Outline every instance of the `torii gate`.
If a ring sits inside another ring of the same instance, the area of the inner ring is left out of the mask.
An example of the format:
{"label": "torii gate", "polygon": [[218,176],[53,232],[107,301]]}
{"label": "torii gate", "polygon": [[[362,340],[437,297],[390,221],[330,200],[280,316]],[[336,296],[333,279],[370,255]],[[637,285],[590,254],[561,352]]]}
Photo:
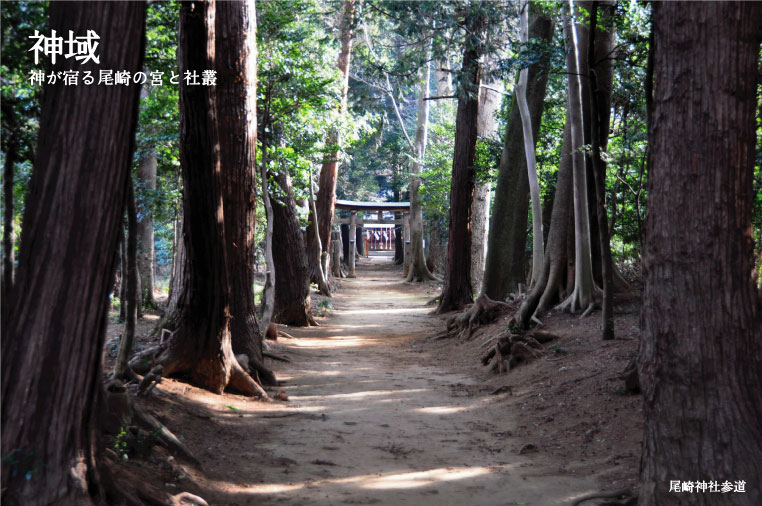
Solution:
{"label": "torii gate", "polygon": [[[368,223],[378,224],[403,225],[403,256],[404,260],[403,269],[407,271],[409,261],[410,237],[409,217],[410,209],[410,202],[366,202],[342,200],[336,200],[335,209],[350,210],[350,219],[337,220],[341,224],[350,224],[349,243],[348,277],[356,278],[355,269],[356,235],[356,226]],[[383,220],[383,211],[401,211],[403,215],[403,220]],[[357,220],[357,211],[378,212],[378,219]]]}

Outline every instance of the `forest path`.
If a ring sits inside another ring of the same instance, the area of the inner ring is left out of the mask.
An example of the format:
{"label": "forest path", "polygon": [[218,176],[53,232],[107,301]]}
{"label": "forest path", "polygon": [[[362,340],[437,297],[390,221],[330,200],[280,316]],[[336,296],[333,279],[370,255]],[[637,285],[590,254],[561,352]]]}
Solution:
{"label": "forest path", "polygon": [[425,304],[435,295],[432,287],[402,283],[400,270],[387,259],[362,260],[356,279],[341,280],[341,288],[333,298],[334,311],[316,327],[308,329],[287,328],[297,339],[279,339],[278,350],[293,357],[294,363],[275,366],[290,402],[265,404],[240,399],[234,412],[217,411],[227,418],[221,423],[217,442],[204,454],[206,476],[198,481],[209,504],[306,505],[377,504],[389,505],[562,505],[596,488],[591,479],[537,473],[538,454],[517,455],[524,442],[511,437],[516,416],[499,407],[476,379],[448,370],[448,364],[428,365],[419,341],[442,324]]}

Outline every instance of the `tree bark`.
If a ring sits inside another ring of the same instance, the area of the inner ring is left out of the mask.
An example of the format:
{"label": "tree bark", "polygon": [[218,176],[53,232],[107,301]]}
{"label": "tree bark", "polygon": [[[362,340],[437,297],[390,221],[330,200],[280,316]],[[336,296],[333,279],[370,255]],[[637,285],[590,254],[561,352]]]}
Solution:
{"label": "tree bark", "polygon": [[190,273],[185,252],[185,241],[183,235],[183,217],[181,215],[175,219],[174,226],[174,250],[172,271],[172,275],[170,280],[168,298],[164,316],[155,331],[160,331],[165,328],[170,329],[176,329],[178,324],[180,299],[184,289],[185,282],[190,275]]}
{"label": "tree bark", "polygon": [[[317,283],[320,294],[331,297],[331,292],[327,282],[328,270],[328,248],[323,252],[322,244],[317,227],[312,227],[310,231],[308,226],[308,233],[311,233],[314,240],[314,247],[307,253],[311,255],[317,266],[313,273],[317,278]],[[313,188],[312,171],[310,167],[309,178],[309,195],[308,200],[310,220],[310,224],[318,223],[317,212]]]}
{"label": "tree bark", "polygon": [[131,176],[128,181],[128,186],[126,200],[126,206],[128,221],[127,248],[126,276],[122,279],[126,287],[126,298],[122,303],[126,306],[125,317],[125,322],[114,369],[114,377],[118,379],[130,379],[133,374],[129,367],[129,359],[134,343],[140,296],[138,292],[138,279],[139,273],[137,249],[139,229],[138,231],[137,209],[133,185]]}
{"label": "tree bark", "polygon": [[[2,349],[2,503],[10,505],[91,504],[103,501],[96,461],[96,432],[102,374],[101,361],[107,315],[107,302],[132,155],[133,138],[137,121],[139,86],[65,86],[60,82],[45,88],[36,159],[27,197],[16,281],[7,314],[3,314]],[[73,59],[59,59],[51,71],[117,69],[135,73],[142,69],[145,4],[133,2],[91,4],[54,3],[49,6],[49,28],[61,33],[93,31],[109,38],[100,49],[100,66],[92,62],[82,65]]]}
{"label": "tree bark", "polygon": [[[520,72],[520,76],[515,91],[522,124],[525,154],[532,209],[532,220],[533,242],[532,270],[530,286],[537,282],[542,273],[544,261],[544,242],[542,212],[540,197],[539,183],[537,175],[535,148],[531,117],[526,96],[526,91],[528,80],[528,68],[523,68]],[[529,0],[522,0],[520,10],[520,39],[525,45],[528,41],[528,32]]]}
{"label": "tree bark", "polygon": [[569,88],[568,103],[573,169],[573,190],[575,234],[575,246],[574,250],[575,268],[574,289],[561,307],[573,313],[579,310],[589,310],[598,302],[599,292],[593,278],[588,205],[585,155],[583,151],[584,136],[583,105],[583,92],[580,73],[580,65],[581,55],[586,55],[586,46],[579,41],[577,28],[579,24],[575,19],[577,13],[569,11],[564,23],[564,31],[567,47],[567,64]]}
{"label": "tree bark", "polygon": [[[225,190],[221,166],[220,139],[218,132],[217,101],[214,87],[188,85],[181,79],[180,88],[180,159],[183,176],[184,238],[188,267],[179,304],[178,327],[155,361],[163,367],[163,375],[186,372],[194,382],[215,393],[221,393],[229,385],[244,393],[267,397],[261,387],[243,370],[233,354],[230,331],[231,287],[227,272],[224,200]],[[225,58],[223,49],[217,51],[215,45],[216,36],[215,25],[216,6],[214,0],[207,2],[188,2],[181,5],[179,28],[179,69],[182,76],[187,71],[200,73],[204,70],[217,68],[216,57]]]}
{"label": "tree bark", "polygon": [[[14,176],[18,145],[16,139],[12,137],[8,142],[8,147],[5,156],[3,180],[3,194],[4,204],[3,211],[4,215],[3,224],[3,240],[2,244],[3,256],[2,291],[0,295],[3,308],[8,305],[9,299],[13,284],[14,256],[13,224],[14,212]],[[11,119],[6,120],[11,124],[16,123]],[[11,111],[2,113],[12,115]]]}
{"label": "tree bark", "polygon": [[275,177],[281,195],[280,199],[271,195],[271,200],[273,215],[273,250],[280,253],[274,256],[275,278],[275,294],[273,319],[279,323],[297,326],[308,326],[315,322],[310,314],[310,279],[304,240],[298,217],[289,174],[285,171]]}
{"label": "tree bark", "polygon": [[[461,87],[458,93],[458,105],[450,198],[450,217],[447,262],[442,292],[436,313],[441,313],[460,309],[473,300],[473,294],[470,277],[471,261],[471,208],[473,197],[475,173],[474,164],[477,135],[476,129],[479,101],[480,67],[479,63],[480,53],[476,43],[471,41],[466,43],[463,57]],[[466,21],[469,30],[475,38],[481,36],[484,20],[481,14],[470,14]]]}
{"label": "tree bark", "polygon": [[[421,182],[421,173],[427,144],[429,119],[429,101],[425,100],[428,95],[430,80],[430,66],[428,61],[420,71],[420,77],[417,116],[417,125],[415,137],[415,155],[417,159],[411,165],[411,170],[409,188],[409,196],[411,205],[409,218],[410,228],[410,250],[409,269],[406,280],[407,282],[417,281],[422,282],[434,279],[426,264],[423,247],[423,227],[422,200],[419,193],[419,189]],[[404,251],[404,238],[401,238],[402,245]],[[397,243],[397,236],[395,232],[395,246]]]}
{"label": "tree bark", "polygon": [[[477,174],[472,205],[472,245],[471,284],[475,294],[480,293],[483,280],[487,249],[487,243],[490,219],[490,202],[491,184],[489,180],[481,180]],[[502,83],[497,81],[487,83],[490,89],[481,87],[479,98],[479,107],[477,119],[477,138],[491,140],[497,133],[497,120],[496,116],[501,104],[502,95],[492,90],[496,89],[502,90]]]}
{"label": "tree bark", "polygon": [[[319,222],[318,227],[322,248],[322,254],[328,251],[329,243],[335,208],[336,194],[336,183],[338,175],[338,151],[331,151],[322,165],[319,178],[319,190],[317,196],[316,204]],[[352,33],[354,13],[356,0],[345,0],[342,5],[342,12],[339,24],[339,36],[341,47],[338,59],[337,66],[342,75],[341,97],[338,114],[342,117],[346,112],[347,101],[350,59],[352,48]],[[334,146],[340,146],[341,142],[337,131],[328,135],[328,144]],[[308,247],[313,240],[312,234],[307,233]],[[310,266],[311,272],[320,266],[313,265],[310,259]],[[310,252],[315,248],[310,247]]]}
{"label": "tree bark", "polygon": [[120,229],[119,234],[120,238],[119,243],[120,271],[121,275],[119,291],[120,304],[119,315],[119,322],[121,323],[126,321],[126,302],[128,298],[127,293],[127,277],[128,269],[127,264],[128,260],[127,247],[127,240],[125,234],[124,224],[120,222]]}
{"label": "tree bark", "polygon": [[[156,304],[153,293],[154,283],[154,233],[153,218],[149,207],[140,205],[138,210],[140,215],[137,232],[139,238],[138,249],[138,267],[140,275],[141,306],[147,309],[154,308]],[[154,191],[156,187],[157,163],[156,156],[152,153],[143,157],[138,166],[138,178],[142,187],[150,191]]]}
{"label": "tree bark", "polygon": [[217,4],[215,24],[216,67],[218,79],[215,86],[220,145],[220,161],[222,169],[226,264],[230,288],[230,329],[232,348],[235,355],[244,354],[249,358],[249,366],[255,369],[263,383],[271,385],[277,384],[274,374],[263,365],[262,344],[263,335],[259,331],[254,300],[254,273],[253,269],[256,204],[256,172],[255,153],[257,136],[256,107],[257,74],[256,17],[254,1],[250,0],[237,2],[221,2]]}
{"label": "tree bark", "polygon": [[573,213],[572,198],[573,170],[570,135],[570,122],[568,112],[561,147],[561,156],[556,185],[555,197],[553,205],[547,245],[545,249],[544,264],[542,274],[520,306],[515,318],[520,327],[527,328],[533,316],[538,317],[554,303],[559,299],[559,292],[565,281],[564,274],[567,267],[567,244],[570,227],[573,227]]}
{"label": "tree bark", "polygon": [[[525,251],[526,245],[529,190],[521,119],[515,98],[511,107],[498,173],[492,216],[493,223],[490,227],[482,293],[494,300],[504,301],[509,293],[517,291],[518,284],[525,282]],[[529,67],[527,98],[532,123],[533,139],[538,139],[548,78],[549,62],[545,58]],[[553,23],[549,18],[536,14],[530,3],[530,38],[548,43],[552,39]]]}
{"label": "tree bark", "polygon": [[[614,339],[613,290],[613,264],[607,218],[605,183],[606,175],[606,163],[601,155],[607,148],[609,129],[611,98],[613,79],[613,66],[610,58],[614,47],[616,34],[613,25],[616,4],[611,2],[593,2],[590,14],[589,71],[590,107],[591,156],[595,187],[598,246],[601,261],[602,295],[602,336],[604,340]],[[598,10],[601,10],[601,24],[598,23]]]}
{"label": "tree bark", "polygon": [[[753,263],[753,240],[750,234],[755,150],[755,117],[762,16],[762,3],[747,2],[694,4],[654,3],[653,12],[655,41],[653,114],[649,136],[652,152],[644,264],[645,279],[638,364],[644,399],[645,428],[639,500],[640,505],[708,504],[759,505],[762,501],[762,424],[762,308],[751,279]],[[746,493],[670,493],[670,480],[745,480]]]}
{"label": "tree bark", "polygon": [[274,263],[273,248],[274,221],[272,203],[270,197],[267,169],[268,163],[267,146],[264,141],[262,144],[262,157],[260,174],[262,189],[262,197],[266,214],[265,251],[266,273],[261,302],[261,307],[262,317],[260,323],[260,333],[265,334],[272,320],[274,305],[276,272]]}

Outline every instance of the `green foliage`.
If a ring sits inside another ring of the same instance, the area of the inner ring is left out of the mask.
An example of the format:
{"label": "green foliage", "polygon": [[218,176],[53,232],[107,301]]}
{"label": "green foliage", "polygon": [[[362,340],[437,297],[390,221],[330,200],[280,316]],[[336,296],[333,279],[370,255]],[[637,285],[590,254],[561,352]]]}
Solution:
{"label": "green foliage", "polygon": [[115,440],[113,448],[119,457],[125,460],[129,459],[129,445],[127,440],[128,436],[126,428],[123,425],[120,429],[120,431]]}
{"label": "green foliage", "polygon": [[163,86],[150,86],[150,79],[142,88],[134,165],[135,171],[143,157],[154,156],[157,162],[157,180],[155,189],[148,188],[134,176],[133,180],[139,215],[137,219],[142,219],[141,212],[150,212],[154,220],[155,233],[154,242],[159,277],[167,273],[172,261],[174,234],[173,222],[179,214],[182,200],[182,193],[179,158],[179,86],[168,83],[172,72],[179,74],[177,59],[179,8],[179,3],[173,0],[165,2],[152,2],[147,6],[146,19],[146,49],[144,65],[147,74],[151,72],[163,72]]}
{"label": "green foliage", "polygon": [[310,170],[322,161],[325,152],[334,147],[326,144],[329,133],[349,135],[351,126],[339,116],[340,86],[341,76],[336,66],[337,52],[325,47],[330,40],[319,16],[318,3],[313,0],[270,0],[259,5],[258,18],[258,94],[257,101],[260,151],[267,150],[268,172],[272,174],[288,171],[293,179],[297,198],[306,196]]}
{"label": "green foliage", "polygon": [[3,155],[2,164],[11,149],[16,152],[16,161],[13,185],[14,191],[14,228],[19,230],[23,213],[26,193],[34,160],[41,105],[42,87],[30,85],[29,75],[32,70],[44,70],[43,61],[35,65],[33,55],[29,50],[30,46],[28,37],[38,30],[44,33],[47,22],[47,2],[19,1],[21,2],[4,2],[0,11],[2,31],[2,54],[0,58],[0,85],[2,112],[0,143]]}

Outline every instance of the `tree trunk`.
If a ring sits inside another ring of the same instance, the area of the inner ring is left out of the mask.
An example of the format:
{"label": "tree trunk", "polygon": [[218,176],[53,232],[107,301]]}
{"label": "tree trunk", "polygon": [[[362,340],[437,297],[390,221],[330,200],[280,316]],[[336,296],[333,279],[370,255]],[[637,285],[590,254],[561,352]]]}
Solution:
{"label": "tree trunk", "polygon": [[[645,427],[639,500],[640,505],[708,504],[759,505],[762,501],[762,374],[762,308],[751,280],[753,261],[753,240],[751,236],[758,69],[762,16],[762,4],[753,2],[680,4],[666,2],[653,4],[655,52],[653,114],[649,136],[652,160],[648,186],[649,206],[646,223],[645,273],[639,357],[639,376],[644,396]],[[745,480],[746,493],[671,493],[670,480]]]}
{"label": "tree trunk", "polygon": [[428,95],[430,80],[430,66],[428,61],[420,71],[420,80],[417,115],[417,125],[415,137],[415,155],[417,159],[411,165],[411,171],[409,187],[409,196],[411,205],[409,218],[410,228],[410,249],[409,270],[405,281],[426,281],[434,279],[426,264],[423,247],[423,227],[422,200],[419,194],[419,189],[421,182],[421,173],[427,144],[429,117],[429,101],[425,100]]}
{"label": "tree trunk", "polygon": [[427,260],[427,266],[430,272],[443,273],[446,260],[446,255],[447,251],[444,226],[437,222],[430,222],[428,227]]}
{"label": "tree trunk", "polygon": [[138,277],[139,273],[137,249],[139,229],[138,231],[137,209],[133,185],[131,176],[128,181],[128,186],[126,200],[126,206],[128,221],[127,248],[126,277],[123,278],[123,282],[126,286],[126,300],[122,301],[126,308],[125,315],[125,322],[114,369],[114,377],[118,379],[130,379],[134,375],[129,368],[129,359],[134,343],[140,297],[138,291]]}
{"label": "tree trunk", "polygon": [[[317,267],[312,273],[317,277],[317,283],[320,294],[331,297],[331,292],[327,282],[328,270],[328,246],[323,252],[322,242],[320,238],[318,228],[312,226],[310,231],[308,226],[307,232],[312,234],[312,239],[314,239],[314,247],[307,253],[311,255]],[[318,223],[317,212],[313,188],[312,171],[310,167],[309,178],[309,196],[308,200],[310,219],[310,224]],[[306,241],[309,246],[310,241]]]}
{"label": "tree trunk", "polygon": [[[156,307],[153,293],[154,281],[154,230],[152,213],[149,206],[139,206],[139,217],[137,233],[139,238],[138,259],[138,267],[140,275],[141,299],[141,306],[147,309]],[[138,166],[138,178],[142,187],[150,191],[154,191],[156,187],[157,161],[155,154],[148,154],[142,158]]]}
{"label": "tree trunk", "polygon": [[[264,391],[241,367],[233,354],[230,331],[231,291],[227,269],[224,201],[225,185],[222,172],[215,87],[191,86],[180,80],[180,159],[183,176],[184,239],[188,265],[187,275],[179,303],[178,327],[155,361],[163,367],[163,375],[186,372],[196,384],[220,394],[229,385],[244,393],[266,397]],[[182,76],[187,71],[200,73],[204,70],[217,68],[216,57],[225,58],[225,48],[215,49],[215,4],[214,0],[207,2],[190,2],[182,4],[179,25],[179,69]]]}
{"label": "tree trunk", "polygon": [[[520,72],[520,76],[515,91],[522,124],[524,146],[531,200],[532,212],[533,250],[530,287],[541,277],[544,261],[544,242],[542,212],[539,185],[537,174],[535,150],[535,143],[532,128],[531,114],[529,110],[526,95],[526,91],[528,80],[528,68],[523,68]],[[528,30],[529,0],[522,0],[520,10],[520,39],[523,44],[528,43]]]}
{"label": "tree trunk", "polygon": [[[518,284],[525,282],[525,251],[526,245],[529,189],[521,119],[515,98],[511,107],[498,173],[488,244],[482,293],[494,300],[504,301],[509,293],[517,291]],[[543,59],[529,67],[527,98],[532,124],[533,140],[538,138],[548,78],[548,60]],[[550,19],[535,13],[531,3],[529,37],[548,43],[552,38],[553,24]]]}
{"label": "tree trunk", "polygon": [[[441,313],[459,309],[473,300],[473,294],[470,277],[471,261],[471,208],[473,197],[475,173],[474,164],[477,135],[476,128],[478,114],[480,74],[478,42],[466,42],[463,56],[461,86],[458,95],[458,105],[450,198],[450,217],[447,262],[442,292],[436,313]],[[481,36],[484,22],[482,15],[471,14],[466,22],[471,33],[476,37]]]}
{"label": "tree trunk", "polygon": [[[7,314],[2,315],[2,503],[9,505],[93,504],[104,501],[96,461],[96,432],[102,374],[101,361],[107,315],[107,302],[132,155],[131,151],[137,119],[139,86],[65,86],[60,82],[45,88],[37,152],[26,202],[16,281]],[[142,69],[145,4],[134,2],[87,4],[52,3],[49,8],[49,28],[60,34],[93,30],[109,39],[100,49],[100,65],[91,62],[83,65],[73,59],[59,59],[51,71],[117,69],[135,73]]]}
{"label": "tree trunk", "polygon": [[267,172],[268,160],[267,145],[263,138],[262,146],[262,150],[260,175],[262,187],[262,197],[264,205],[266,217],[265,246],[266,273],[261,302],[262,317],[260,323],[260,333],[264,334],[272,321],[275,297],[275,285],[276,277],[273,248],[274,220],[272,202],[270,198],[269,185],[269,181]]}
{"label": "tree trunk", "polygon": [[289,174],[285,171],[275,177],[283,196],[281,201],[271,195],[271,200],[273,215],[273,250],[280,253],[273,256],[276,275],[273,319],[279,323],[297,326],[308,326],[314,322],[310,314],[310,281],[304,240],[298,217]]}
{"label": "tree trunk", "polygon": [[[318,217],[318,228],[323,252],[327,252],[329,243],[335,208],[336,194],[336,183],[338,175],[338,150],[327,154],[326,159],[322,165],[319,180],[319,189],[316,202]],[[337,66],[342,75],[341,97],[338,114],[343,117],[346,110],[348,90],[349,69],[352,46],[352,32],[354,21],[355,0],[345,0],[342,5],[342,11],[339,23],[339,36],[341,47],[338,59]],[[328,135],[328,145],[340,147],[341,141],[337,131]],[[312,235],[308,233],[308,246],[313,240]],[[311,272],[318,267],[310,261]],[[311,246],[310,251],[314,250]]]}
{"label": "tree trunk", "polygon": [[575,232],[575,268],[574,289],[562,306],[573,313],[580,309],[587,311],[596,305],[599,294],[593,278],[587,191],[585,155],[583,151],[584,133],[582,89],[579,62],[582,55],[587,55],[585,49],[578,40],[576,13],[570,11],[564,23],[564,30],[567,46],[567,62],[569,89],[568,102],[573,169],[573,192]]}
{"label": "tree trunk", "polygon": [[[394,255],[393,260],[396,265],[403,265],[404,261],[404,246],[403,229],[399,224],[395,226],[394,233]],[[395,220],[403,220],[403,212],[395,212],[394,215]],[[395,201],[399,201],[399,192],[395,190]]]}
{"label": "tree trunk", "polygon": [[561,147],[561,157],[558,173],[550,226],[542,273],[522,303],[516,315],[516,321],[520,327],[525,328],[529,326],[532,317],[538,317],[554,303],[559,299],[559,292],[565,281],[564,275],[567,265],[567,243],[570,227],[573,227],[572,187],[573,181],[573,173],[572,156],[570,146],[570,122],[568,112]]}
{"label": "tree trunk", "polygon": [[[3,244],[2,242],[3,256],[2,289],[0,295],[3,308],[8,305],[13,283],[14,257],[13,223],[14,211],[14,173],[18,146],[15,138],[11,137],[8,141],[8,146],[5,158],[3,180],[3,197],[4,201],[3,214]],[[14,123],[12,119],[6,119],[10,123]]]}
{"label": "tree trunk", "polygon": [[185,242],[183,236],[183,227],[184,229],[182,214],[174,221],[174,249],[172,275],[170,280],[168,298],[164,316],[161,321],[156,330],[166,329],[176,329],[178,323],[180,298],[184,290],[184,284],[190,275],[185,252]]}
{"label": "tree trunk", "polygon": [[[607,148],[609,129],[611,97],[613,84],[613,66],[610,59],[616,37],[614,27],[615,3],[607,2],[593,2],[590,14],[589,71],[590,107],[590,128],[592,145],[591,154],[596,196],[596,215],[599,241],[597,245],[600,252],[602,287],[602,339],[607,340],[614,338],[613,292],[613,265],[607,218],[605,185],[606,173],[606,164],[601,155]],[[600,25],[598,21],[598,10],[602,12]]]}
{"label": "tree trunk", "polygon": [[[472,206],[472,247],[471,282],[474,294],[481,293],[487,250],[487,243],[490,219],[490,201],[491,185],[489,180],[483,180],[477,175]],[[502,95],[494,90],[503,90],[501,81],[487,82],[488,88],[481,87],[479,98],[479,107],[477,121],[477,138],[490,140],[496,137],[498,124],[496,115],[499,111],[502,100]]]}
{"label": "tree trunk", "polygon": [[119,234],[120,238],[118,248],[119,246],[120,268],[121,276],[119,294],[120,301],[119,318],[119,322],[122,323],[126,321],[127,314],[126,309],[126,303],[128,298],[127,291],[128,262],[127,241],[125,235],[125,231],[123,223],[120,223],[120,229]]}
{"label": "tree trunk", "polygon": [[253,267],[256,202],[256,172],[255,155],[257,131],[256,118],[256,91],[257,87],[256,60],[256,17],[254,1],[222,2],[217,4],[215,23],[216,68],[217,72],[216,96],[220,146],[220,161],[222,169],[226,264],[230,288],[230,333],[233,352],[237,355],[244,354],[249,358],[249,366],[257,371],[261,381],[270,385],[277,384],[274,374],[263,365],[262,344],[263,335],[259,332],[253,293],[254,275]]}

